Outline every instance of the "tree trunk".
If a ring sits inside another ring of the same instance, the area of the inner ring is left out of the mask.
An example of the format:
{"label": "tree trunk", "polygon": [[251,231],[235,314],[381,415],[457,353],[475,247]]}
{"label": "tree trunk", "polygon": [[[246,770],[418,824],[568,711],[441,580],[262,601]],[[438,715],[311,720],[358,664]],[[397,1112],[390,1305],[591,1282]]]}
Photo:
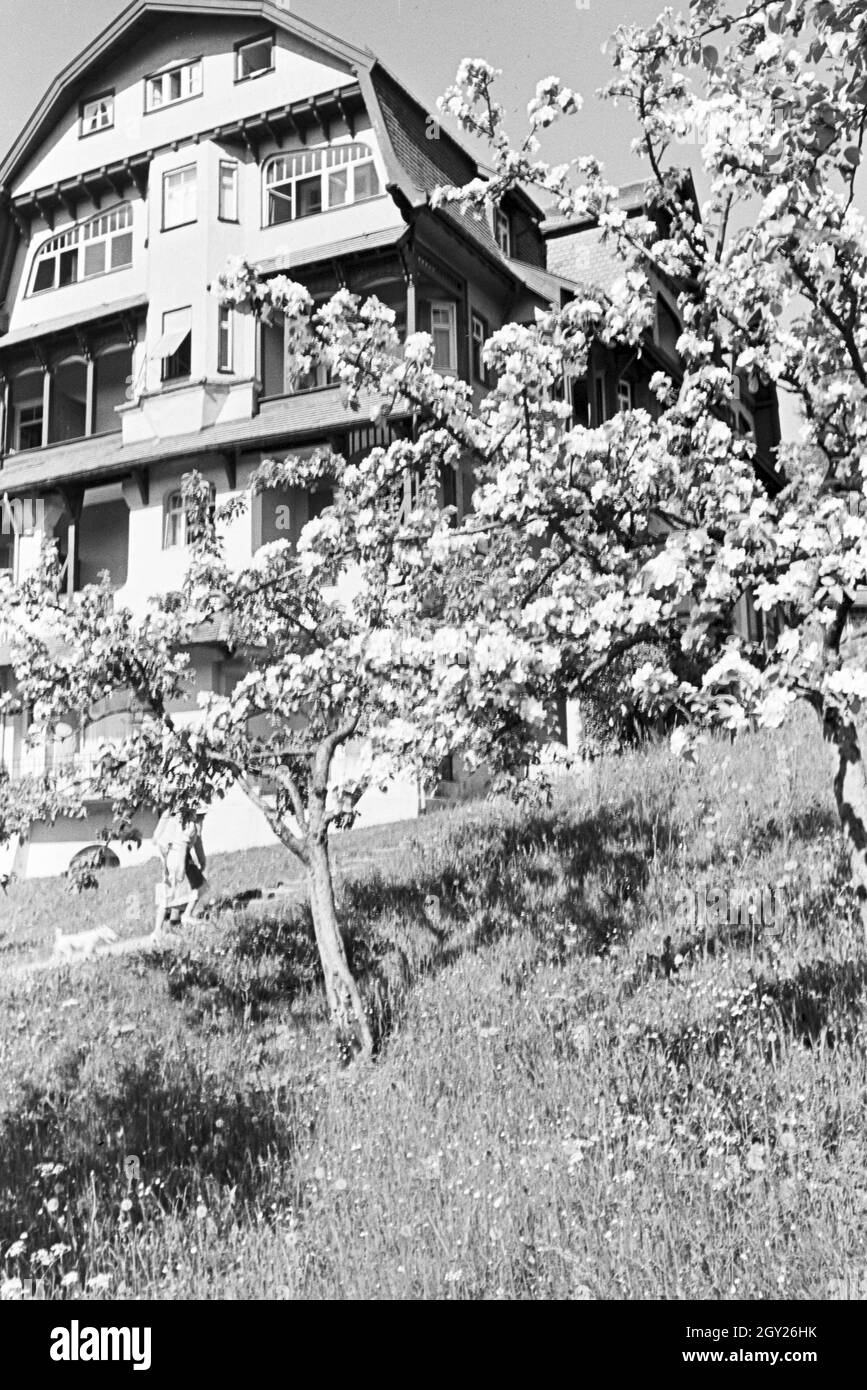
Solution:
{"label": "tree trunk", "polygon": [[333,1025],[340,1041],[368,1058],[373,1052],[373,1041],[358,987],[351,971],[336,915],[331,867],[327,840],[310,836],[307,847],[308,855],[307,870],[314,930],[325,979],[326,997]]}
{"label": "tree trunk", "polygon": [[867,781],[857,728],[853,721],[834,710],[824,712],[823,731],[825,739],[834,745],[837,757],[837,769],[834,780],[835,798],[850,866],[851,879],[860,910],[862,925],[867,937]]}

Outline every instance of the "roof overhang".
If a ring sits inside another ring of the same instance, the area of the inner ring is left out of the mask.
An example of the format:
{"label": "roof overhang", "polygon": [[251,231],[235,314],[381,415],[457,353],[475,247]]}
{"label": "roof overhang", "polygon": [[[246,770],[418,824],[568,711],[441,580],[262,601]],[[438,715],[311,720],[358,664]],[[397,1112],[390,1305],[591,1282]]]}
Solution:
{"label": "roof overhang", "polygon": [[0,336],[0,353],[23,344],[95,327],[102,323],[139,315],[148,308],[148,295],[140,294],[108,304],[97,305],[74,314],[44,321],[38,325],[33,325]]}
{"label": "roof overhang", "polygon": [[339,65],[348,73],[370,68],[374,60],[371,52],[348,44],[269,0],[189,0],[185,4],[174,0],[134,0],[60,73],[48,89],[0,166],[0,188],[8,194],[10,181],[53,128],[61,113],[79,94],[92,68],[104,65],[115,53],[127,48],[159,17],[175,15],[216,19],[248,18],[263,22],[292,35],[307,49]]}

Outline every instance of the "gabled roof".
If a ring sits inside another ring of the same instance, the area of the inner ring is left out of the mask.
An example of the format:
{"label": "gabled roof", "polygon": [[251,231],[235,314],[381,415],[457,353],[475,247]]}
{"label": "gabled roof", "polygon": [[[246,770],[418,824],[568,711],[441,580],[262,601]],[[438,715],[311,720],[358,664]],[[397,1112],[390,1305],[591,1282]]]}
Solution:
{"label": "gabled roof", "polygon": [[[115,53],[129,49],[160,16],[177,15],[215,19],[247,17],[293,36],[303,48],[356,77],[384,159],[388,187],[407,213],[425,207],[434,188],[443,183],[463,184],[479,175],[479,162],[437,123],[435,140],[428,138],[427,125],[433,117],[366,48],[359,48],[332,35],[271,0],[134,0],[56,77],[0,165],[0,283],[11,270],[11,259],[18,233],[6,206],[12,181],[50,133],[63,112],[83,93],[92,69],[102,69]],[[442,210],[486,254],[496,260],[503,260],[486,223],[453,207]],[[543,212],[525,193],[517,191],[512,195],[539,221]]]}
{"label": "gabled roof", "polygon": [[104,65],[114,54],[128,48],[159,16],[176,14],[214,19],[248,17],[292,34],[306,47],[351,71],[356,68],[369,68],[375,60],[371,52],[346,43],[269,0],[133,0],[114,20],[57,75],[0,165],[0,187],[7,185],[51,130],[65,108],[75,99],[92,67]]}

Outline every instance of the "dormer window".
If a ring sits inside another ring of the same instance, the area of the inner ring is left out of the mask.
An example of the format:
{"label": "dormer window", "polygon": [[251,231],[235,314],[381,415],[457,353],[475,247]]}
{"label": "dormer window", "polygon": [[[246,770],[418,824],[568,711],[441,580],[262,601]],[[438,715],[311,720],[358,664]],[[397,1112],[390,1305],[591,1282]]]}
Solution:
{"label": "dormer window", "polygon": [[80,111],[80,134],[83,137],[114,126],[114,93],[110,92],[83,102]]}
{"label": "dormer window", "polygon": [[235,81],[243,81],[274,69],[274,51],[275,43],[273,33],[239,44],[235,50],[236,64]]}
{"label": "dormer window", "polygon": [[145,111],[149,113],[202,94],[203,86],[202,59],[177,64],[147,78],[145,82]]}
{"label": "dormer window", "polygon": [[132,210],[131,204],[123,203],[105,213],[69,228],[48,240],[39,248],[34,259],[30,288],[30,294],[42,293],[131,266],[133,258]]}
{"label": "dormer window", "polygon": [[380,193],[380,184],[370,148],[365,144],[355,143],[327,146],[274,157],[266,166],[264,180],[265,202],[265,225],[273,226],[374,197]]}
{"label": "dormer window", "polygon": [[511,225],[509,215],[499,207],[494,210],[494,231],[497,244],[504,257],[511,258],[512,253],[511,240]]}

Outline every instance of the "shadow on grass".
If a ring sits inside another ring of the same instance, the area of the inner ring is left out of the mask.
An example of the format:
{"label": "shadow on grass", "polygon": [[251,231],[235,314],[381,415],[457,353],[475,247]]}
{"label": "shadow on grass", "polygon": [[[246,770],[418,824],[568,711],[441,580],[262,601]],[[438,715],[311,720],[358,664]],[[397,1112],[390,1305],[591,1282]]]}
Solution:
{"label": "shadow on grass", "polygon": [[[413,980],[448,966],[468,951],[481,950],[516,930],[529,935],[548,960],[564,961],[570,953],[599,954],[626,940],[642,921],[643,894],[658,837],[669,833],[668,825],[653,824],[628,805],[580,820],[562,812],[523,817],[491,814],[448,827],[441,843],[409,853],[404,878],[387,877],[378,871],[342,883],[338,906],[351,966],[359,981],[380,1042],[396,1024]],[[303,996],[319,998],[323,983],[307,904],[248,903],[237,913],[222,950],[199,947],[151,962],[167,973],[170,997],[186,1003],[194,1020],[222,1008],[255,1023]]]}
{"label": "shadow on grass", "polygon": [[814,960],[801,966],[790,976],[780,980],[759,975],[745,992],[737,1012],[715,1019],[700,1029],[693,1023],[660,1040],[667,1060],[680,1068],[696,1058],[716,1057],[724,1048],[737,1050],[745,1039],[752,1047],[758,1042],[767,1063],[774,1063],[779,1045],[778,1036],[811,1049],[822,1048],[832,1049],[855,1043],[863,1020],[867,962]]}
{"label": "shadow on grass", "polygon": [[[262,1163],[278,1164],[292,1155],[300,1122],[295,1095],[286,1087],[222,1093],[203,1076],[184,1074],[183,1061],[154,1050],[119,1070],[110,1083],[99,1087],[81,1077],[86,1049],[71,1049],[57,1066],[51,1091],[27,1084],[12,1109],[0,1118],[0,1246],[28,1231],[30,1250],[60,1243],[83,1245],[86,1226],[134,1227],[160,1221],[170,1214],[180,1216],[213,1188],[234,1188],[237,1204],[261,1197]],[[138,1181],[131,1183],[126,1161],[137,1158]]]}

